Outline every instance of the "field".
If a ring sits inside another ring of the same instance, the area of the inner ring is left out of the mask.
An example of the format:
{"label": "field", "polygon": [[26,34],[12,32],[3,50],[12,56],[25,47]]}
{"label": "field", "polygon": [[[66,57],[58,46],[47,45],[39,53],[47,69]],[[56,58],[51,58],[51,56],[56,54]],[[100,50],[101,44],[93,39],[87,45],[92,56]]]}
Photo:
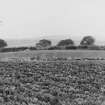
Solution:
{"label": "field", "polygon": [[97,57],[101,58],[105,58],[105,51],[100,50],[102,51],[94,50],[46,50],[48,51],[44,50],[41,50],[37,51],[27,51],[13,52],[4,53],[0,53],[0,58],[16,57],[29,57],[44,55],[51,56],[62,57],[66,58],[64,57],[69,58],[67,57],[76,58],[99,58]]}
{"label": "field", "polygon": [[[31,61],[33,62],[26,61],[18,62],[14,60],[12,62],[7,60],[8,61],[1,61],[0,64],[0,105],[105,105],[105,62],[103,61],[94,60],[90,61],[90,60],[86,61],[78,60],[72,60],[71,58],[71,61],[66,60],[46,61]],[[39,51],[35,52],[25,51],[26,52],[6,53],[2,53],[0,54],[0,58],[17,57],[17,58],[26,57],[33,57],[39,55],[46,55],[52,56],[52,54],[60,58],[61,57],[82,57],[86,58],[90,57],[94,58],[99,57],[105,57],[104,51],[74,51],[44,51]]]}

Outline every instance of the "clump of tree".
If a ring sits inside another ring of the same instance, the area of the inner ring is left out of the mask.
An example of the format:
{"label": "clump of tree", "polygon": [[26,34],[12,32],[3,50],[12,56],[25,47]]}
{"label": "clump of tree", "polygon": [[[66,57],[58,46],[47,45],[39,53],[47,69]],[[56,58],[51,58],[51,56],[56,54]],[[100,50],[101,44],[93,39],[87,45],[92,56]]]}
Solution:
{"label": "clump of tree", "polygon": [[47,48],[51,47],[52,42],[51,41],[46,39],[44,39],[40,40],[37,44],[36,42],[36,49],[49,49]]}
{"label": "clump of tree", "polygon": [[75,50],[76,49],[90,49],[88,50],[95,49],[99,49],[99,46],[96,46],[95,43],[95,39],[91,36],[87,36],[83,37],[83,39],[81,41],[79,46],[76,46],[73,40],[71,39],[67,39],[61,40],[56,44],[58,45],[52,46],[51,47],[52,44],[50,40],[43,39],[38,42],[37,44],[36,42],[36,49],[40,49],[47,50],[45,49],[50,50],[54,50],[67,49],[67,50],[71,49]]}
{"label": "clump of tree", "polygon": [[0,48],[3,48],[7,46],[7,42],[5,40],[1,39],[0,40]]}
{"label": "clump of tree", "polygon": [[95,50],[96,46],[95,43],[95,39],[91,36],[87,36],[83,37],[83,39],[81,41],[79,46],[78,47],[78,48],[83,49],[89,49],[94,48]]}
{"label": "clump of tree", "polygon": [[90,46],[94,45],[95,41],[95,39],[91,36],[85,36],[80,43],[81,46]]}
{"label": "clump of tree", "polygon": [[71,48],[75,46],[74,41],[71,39],[64,39],[66,40],[62,40],[58,42],[57,47],[61,48],[62,49],[66,49],[66,47],[71,47]]}

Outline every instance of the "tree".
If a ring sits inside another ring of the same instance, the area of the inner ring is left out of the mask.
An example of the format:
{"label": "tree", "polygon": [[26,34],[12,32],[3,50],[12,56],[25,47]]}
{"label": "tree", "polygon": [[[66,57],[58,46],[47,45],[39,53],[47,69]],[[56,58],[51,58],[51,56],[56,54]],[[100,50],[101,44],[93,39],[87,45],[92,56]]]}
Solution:
{"label": "tree", "polygon": [[80,45],[85,46],[90,46],[94,45],[95,41],[95,39],[91,36],[85,36],[80,43]]}
{"label": "tree", "polygon": [[74,41],[71,39],[64,39],[66,40],[62,40],[56,45],[59,47],[63,47],[74,46]]}
{"label": "tree", "polygon": [[38,42],[44,47],[52,46],[51,45],[51,41],[49,40],[43,39]]}
{"label": "tree", "polygon": [[2,39],[0,39],[0,48],[6,47],[7,45],[6,41],[5,41]]}
{"label": "tree", "polygon": [[52,44],[50,40],[44,39],[43,39],[41,40],[37,43],[36,44],[36,48],[39,49],[46,49],[52,46],[50,45]]}

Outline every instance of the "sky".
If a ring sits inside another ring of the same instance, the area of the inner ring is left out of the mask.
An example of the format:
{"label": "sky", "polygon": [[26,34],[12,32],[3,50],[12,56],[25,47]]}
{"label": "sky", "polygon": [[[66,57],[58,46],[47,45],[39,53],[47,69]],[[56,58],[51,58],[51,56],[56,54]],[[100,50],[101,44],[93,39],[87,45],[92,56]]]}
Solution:
{"label": "sky", "polygon": [[0,38],[7,39],[20,39],[29,38],[36,39],[40,37],[45,37],[63,38],[61,39],[67,38],[71,38],[78,41],[79,40],[84,36],[88,35],[92,35],[98,42],[105,43],[105,0],[0,0]]}

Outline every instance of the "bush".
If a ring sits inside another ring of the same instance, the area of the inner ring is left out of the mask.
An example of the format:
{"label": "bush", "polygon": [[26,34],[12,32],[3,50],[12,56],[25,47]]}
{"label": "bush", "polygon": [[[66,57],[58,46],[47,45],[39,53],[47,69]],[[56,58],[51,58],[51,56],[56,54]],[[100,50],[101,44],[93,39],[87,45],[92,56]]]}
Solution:
{"label": "bush", "polygon": [[36,47],[30,47],[27,49],[32,50],[37,50]]}
{"label": "bush", "polygon": [[74,50],[77,49],[77,46],[67,46],[66,48],[67,50],[72,49]]}
{"label": "bush", "polygon": [[56,46],[52,46],[47,49],[49,50],[59,50],[61,48]]}
{"label": "bush", "polygon": [[91,50],[102,50],[101,46],[98,46],[94,45],[92,46],[88,46],[88,49]]}
{"label": "bush", "polygon": [[88,49],[88,46],[85,46],[81,45],[76,48],[80,49]]}
{"label": "bush", "polygon": [[11,48],[2,48],[0,51],[1,52],[14,52],[19,51],[23,51],[29,48],[27,47],[15,47]]}

